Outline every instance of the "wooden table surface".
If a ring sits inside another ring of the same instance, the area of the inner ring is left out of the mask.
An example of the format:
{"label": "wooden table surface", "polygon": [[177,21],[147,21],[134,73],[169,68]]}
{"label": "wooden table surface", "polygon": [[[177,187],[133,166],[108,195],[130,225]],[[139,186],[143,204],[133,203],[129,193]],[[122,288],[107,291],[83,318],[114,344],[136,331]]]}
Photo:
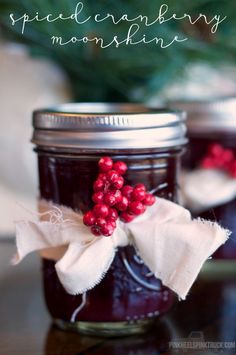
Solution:
{"label": "wooden table surface", "polygon": [[[57,355],[93,354],[110,355],[114,354],[119,355],[125,354],[132,355],[174,354],[177,352],[170,349],[169,341],[187,338],[192,331],[199,331],[205,341],[222,342],[236,342],[236,271],[226,275],[209,276],[204,273],[199,277],[186,301],[178,303],[168,315],[157,321],[155,327],[148,333],[143,335],[114,339],[93,338],[72,333],[63,332],[53,327],[44,304],[41,285],[40,264],[36,255],[31,255],[16,267],[9,266],[9,261],[15,250],[13,242],[9,241],[0,241],[0,355],[10,354]],[[209,349],[197,351],[187,350],[184,354],[216,354],[214,350]],[[224,349],[221,353],[230,354],[236,354],[236,347],[232,351]]]}

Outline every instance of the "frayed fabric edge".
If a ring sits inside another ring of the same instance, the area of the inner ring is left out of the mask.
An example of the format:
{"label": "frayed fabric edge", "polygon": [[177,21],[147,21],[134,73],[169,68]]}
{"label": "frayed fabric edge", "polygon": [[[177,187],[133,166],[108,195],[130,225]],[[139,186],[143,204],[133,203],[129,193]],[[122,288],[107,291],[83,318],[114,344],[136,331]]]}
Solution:
{"label": "frayed fabric edge", "polygon": [[71,295],[80,295],[92,289],[100,283],[106,275],[114,259],[117,249],[114,249],[113,253],[110,258],[105,269],[103,270],[102,274],[95,278],[96,279],[85,288],[77,289],[77,290],[72,292],[70,288],[64,285],[64,278],[62,281],[62,278],[60,276],[60,270],[58,270],[57,265],[58,264],[55,264],[55,268],[57,272],[58,277],[65,290]]}

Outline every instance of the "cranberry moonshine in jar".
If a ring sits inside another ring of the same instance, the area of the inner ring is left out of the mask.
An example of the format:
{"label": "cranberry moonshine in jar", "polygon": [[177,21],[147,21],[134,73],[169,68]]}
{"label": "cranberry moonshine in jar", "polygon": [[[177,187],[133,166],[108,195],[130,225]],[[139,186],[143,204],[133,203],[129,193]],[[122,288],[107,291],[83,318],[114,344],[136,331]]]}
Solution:
{"label": "cranberry moonshine in jar", "polygon": [[[216,251],[213,258],[224,261],[224,266],[228,265],[232,268],[232,264],[225,261],[236,260],[236,157],[236,97],[225,97],[209,100],[211,101],[178,101],[172,102],[170,106],[187,112],[187,124],[189,141],[189,145],[183,158],[183,167],[193,175],[188,185],[188,193],[194,199],[201,198],[201,207],[196,215],[206,219],[217,221],[228,229],[233,232],[228,241]],[[198,175],[200,170],[205,170],[204,174]],[[197,188],[202,195],[197,196],[196,192]],[[191,211],[191,204],[187,206]],[[182,186],[183,192],[186,186]],[[194,182],[196,186],[191,186]]]}
{"label": "cranberry moonshine in jar", "polygon": [[[101,157],[110,156],[114,161],[124,161],[128,167],[125,177],[126,183],[133,185],[140,183],[145,184],[147,190],[159,196],[176,202],[178,198],[178,173],[181,154],[186,143],[185,132],[184,113],[167,110],[150,111],[141,105],[123,104],[84,104],[66,104],[53,109],[36,110],[33,115],[34,134],[32,139],[38,156],[40,198],[61,205],[69,207],[75,211],[86,213],[92,206],[93,185],[98,173],[98,162]],[[42,257],[44,290],[47,307],[54,321],[60,328],[75,330],[86,334],[103,335],[126,335],[145,331],[156,318],[169,310],[175,300],[175,295],[158,280],[150,272],[132,246],[119,247],[113,262],[105,276],[99,284],[82,295],[73,296],[67,293],[58,279],[55,269],[55,260]]]}

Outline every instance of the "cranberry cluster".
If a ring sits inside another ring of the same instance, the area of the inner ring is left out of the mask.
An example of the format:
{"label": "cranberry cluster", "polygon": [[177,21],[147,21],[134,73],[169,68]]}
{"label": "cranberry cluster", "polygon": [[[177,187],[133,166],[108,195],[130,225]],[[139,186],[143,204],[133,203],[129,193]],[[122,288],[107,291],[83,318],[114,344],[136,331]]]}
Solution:
{"label": "cranberry cluster", "polygon": [[127,166],[124,162],[120,161],[115,162],[109,157],[103,157],[98,161],[99,171],[99,175],[93,185],[94,192],[92,196],[92,199],[95,205],[92,210],[88,211],[83,218],[84,225],[91,227],[91,232],[96,236],[111,236],[116,228],[116,221],[118,218],[127,223],[132,221],[137,216],[145,212],[147,206],[153,205],[155,201],[155,197],[147,192],[144,184],[140,183],[134,186],[126,185],[123,176],[126,172]]}
{"label": "cranberry cluster", "polygon": [[230,175],[235,178],[236,178],[236,158],[232,150],[231,149],[227,149],[222,146],[219,144],[213,144],[209,146],[207,154],[203,159],[201,162],[201,167],[207,169],[219,169],[225,171]]}

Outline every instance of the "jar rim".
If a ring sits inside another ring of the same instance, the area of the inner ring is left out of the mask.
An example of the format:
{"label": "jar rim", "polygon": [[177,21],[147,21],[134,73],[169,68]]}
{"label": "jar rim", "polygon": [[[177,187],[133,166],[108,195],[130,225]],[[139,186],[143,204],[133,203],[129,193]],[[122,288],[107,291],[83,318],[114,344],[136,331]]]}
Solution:
{"label": "jar rim", "polygon": [[69,103],[46,109],[35,110],[33,113],[33,123],[34,131],[32,142],[38,145],[58,147],[73,147],[89,149],[94,147],[111,149],[132,148],[139,148],[146,147],[155,148],[172,147],[176,145],[181,145],[186,143],[185,113],[178,110],[171,110],[164,108],[153,109],[141,104],[117,103]]}
{"label": "jar rim", "polygon": [[220,133],[221,131],[233,133],[234,131],[236,134],[236,96],[225,96],[203,100],[193,100],[195,99],[187,100],[173,100],[168,102],[168,107],[172,108],[186,111],[187,115],[187,119],[186,123],[190,133]]}

